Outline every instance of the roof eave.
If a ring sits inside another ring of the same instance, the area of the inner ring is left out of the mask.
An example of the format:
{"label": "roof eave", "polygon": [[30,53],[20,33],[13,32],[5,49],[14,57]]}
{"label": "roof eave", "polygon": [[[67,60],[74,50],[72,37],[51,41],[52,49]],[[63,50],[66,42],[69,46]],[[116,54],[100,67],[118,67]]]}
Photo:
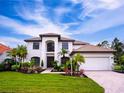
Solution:
{"label": "roof eave", "polygon": [[61,39],[58,41],[65,42],[74,42],[76,40],[61,40]]}
{"label": "roof eave", "polygon": [[80,44],[74,44],[73,42],[73,45],[88,45],[90,43]]}
{"label": "roof eave", "polygon": [[41,42],[41,40],[23,40],[26,42]]}
{"label": "roof eave", "polygon": [[112,50],[114,51],[72,51],[71,54],[72,55],[76,53],[114,53],[116,51]]}

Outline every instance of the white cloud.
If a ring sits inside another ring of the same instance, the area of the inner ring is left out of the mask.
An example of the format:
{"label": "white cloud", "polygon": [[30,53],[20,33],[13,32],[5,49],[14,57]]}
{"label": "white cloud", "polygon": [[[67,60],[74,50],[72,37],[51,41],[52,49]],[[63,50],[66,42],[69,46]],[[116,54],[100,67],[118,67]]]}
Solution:
{"label": "white cloud", "polygon": [[[34,9],[29,9],[31,8],[24,5],[23,4],[22,2],[21,7],[16,7],[17,15],[18,16],[24,19],[25,20],[29,21],[33,21],[37,24],[23,24],[20,22],[14,19],[12,19],[8,17],[0,15],[0,21],[1,19],[0,23],[1,25],[12,28],[16,33],[29,35],[34,36],[38,36],[39,34],[52,32],[64,35],[68,34],[69,33],[65,32],[65,29],[67,29],[67,25],[66,27],[62,25],[61,26],[57,24],[54,23],[45,16],[45,12],[47,11],[43,5],[41,0],[41,3],[40,1],[36,1],[36,7],[32,8]],[[64,8],[63,11],[64,13]]]}
{"label": "white cloud", "polygon": [[74,32],[78,34],[83,33],[92,33],[106,29],[120,25],[124,24],[124,17],[123,19],[124,15],[124,9],[123,11],[124,7],[122,7],[120,8],[115,10],[107,11],[103,13],[96,17],[92,18],[92,19],[87,21],[86,23],[79,27],[78,31],[76,31]]}
{"label": "white cloud", "polygon": [[[74,22],[66,24],[64,24],[58,21],[57,25],[53,22],[48,18],[47,19],[46,12],[48,11],[45,6],[44,6],[42,1],[40,1],[36,0],[36,3],[34,3],[36,7],[33,7],[33,9],[29,9],[31,8],[26,6],[22,3],[19,7],[16,6],[17,15],[25,20],[29,21],[33,21],[37,24],[24,24],[17,20],[1,15],[0,16],[0,25],[7,26],[5,27],[10,27],[15,32],[20,34],[24,34],[33,36],[37,36],[40,34],[45,33],[52,32],[64,35],[68,35],[84,33],[93,33],[99,31],[115,26],[122,24],[124,24],[124,17],[123,19],[124,13],[123,7],[124,3],[124,0],[71,0],[74,4],[78,4],[81,3],[82,5],[82,12],[79,18],[83,20],[86,16],[88,16],[92,17],[91,19],[84,22],[83,23],[79,28],[77,31],[73,32],[66,30],[71,26],[80,24],[80,22]],[[73,7],[68,8],[64,7],[59,7],[53,11],[57,12],[55,13],[60,16],[73,10],[69,9]],[[57,20],[59,20],[58,17],[55,16]]]}
{"label": "white cloud", "polygon": [[82,0],[80,1],[82,5],[82,9],[83,9],[81,14],[80,17],[81,18],[83,19],[84,18],[87,16],[92,16],[97,15],[104,12],[104,11],[109,10],[113,10],[120,7],[124,5],[124,0]]}
{"label": "white cloud", "polygon": [[0,37],[0,43],[4,44],[8,46],[15,47],[19,44],[22,45],[20,44],[24,44],[26,43],[22,40],[16,38],[10,37]]}
{"label": "white cloud", "polygon": [[36,22],[39,24],[32,24],[28,25],[22,24],[23,23],[16,21],[18,20],[14,20],[10,18],[4,16],[0,16],[0,21],[1,19],[0,23],[1,25],[12,28],[12,30],[13,28],[15,32],[20,34],[24,34],[32,36],[38,36],[39,34],[52,32],[65,35],[69,33],[63,31],[68,27],[62,27],[56,24],[55,24],[44,18],[45,19],[39,18],[40,19]]}
{"label": "white cloud", "polygon": [[87,34],[96,32],[100,31],[113,27],[124,24],[124,0],[71,0],[74,1],[77,3],[83,4],[82,5],[82,12],[80,16],[78,17],[83,21],[86,17],[90,17],[90,19],[85,21],[86,22],[83,22],[81,26],[79,26],[78,30],[73,33],[76,34],[86,33]]}
{"label": "white cloud", "polygon": [[105,8],[110,9],[114,9],[119,7],[124,4],[124,0],[100,0],[104,7]]}
{"label": "white cloud", "polygon": [[71,8],[65,7],[58,7],[54,9],[54,13],[55,12],[57,17],[61,17],[62,15],[71,11]]}

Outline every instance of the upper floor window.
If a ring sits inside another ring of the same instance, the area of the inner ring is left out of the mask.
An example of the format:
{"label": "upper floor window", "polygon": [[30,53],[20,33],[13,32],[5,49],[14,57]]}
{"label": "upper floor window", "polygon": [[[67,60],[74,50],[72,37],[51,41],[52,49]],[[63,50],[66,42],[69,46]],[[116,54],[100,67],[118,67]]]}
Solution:
{"label": "upper floor window", "polygon": [[68,42],[62,42],[62,48],[67,49],[68,49]]}
{"label": "upper floor window", "polygon": [[33,49],[39,49],[39,42],[34,42],[33,45]]}
{"label": "upper floor window", "polygon": [[54,50],[54,42],[50,41],[51,42],[47,42],[47,52],[53,52]]}

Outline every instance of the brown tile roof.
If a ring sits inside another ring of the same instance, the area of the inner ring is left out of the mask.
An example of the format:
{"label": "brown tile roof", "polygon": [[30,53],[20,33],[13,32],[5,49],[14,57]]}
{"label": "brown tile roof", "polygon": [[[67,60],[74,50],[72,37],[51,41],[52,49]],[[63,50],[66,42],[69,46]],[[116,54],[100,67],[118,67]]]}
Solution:
{"label": "brown tile roof", "polygon": [[28,42],[34,42],[37,41],[35,42],[41,41],[41,38],[39,37],[32,37],[34,38],[30,38],[23,41]]}
{"label": "brown tile roof", "polygon": [[70,38],[62,37],[61,36],[60,41],[70,41],[74,42],[75,40]]}
{"label": "brown tile roof", "polygon": [[59,35],[61,34],[51,33],[46,33],[42,34],[39,35]]}
{"label": "brown tile roof", "polygon": [[76,40],[75,41],[73,44],[76,45],[85,45],[89,44],[89,43]]}
{"label": "brown tile roof", "polygon": [[73,50],[73,53],[77,52],[86,53],[93,53],[91,52],[96,53],[102,53],[100,52],[104,53],[103,52],[107,53],[110,52],[111,53],[115,51],[112,49],[105,48],[93,45],[82,45],[80,48],[76,49]]}
{"label": "brown tile roof", "polygon": [[[35,37],[33,38],[32,38],[24,40],[26,42],[34,42],[37,41],[35,42],[41,41],[41,37]],[[72,41],[73,42],[75,40],[64,37],[61,37],[60,40],[61,41]]]}
{"label": "brown tile roof", "polygon": [[38,42],[42,40],[41,39],[42,36],[55,36],[59,37],[59,40],[62,41],[67,42],[65,41],[71,42],[75,42],[72,44],[77,45],[81,45],[90,44],[88,43],[76,40],[70,38],[64,37],[60,37],[60,35],[55,33],[46,33],[44,34],[40,34],[41,37],[40,37],[36,37],[24,40],[26,42],[36,42],[34,41]]}
{"label": "brown tile roof", "polygon": [[12,49],[0,43],[0,54],[2,54],[2,53],[10,50]]}
{"label": "brown tile roof", "polygon": [[40,37],[36,37],[24,40],[26,42],[36,42],[34,41],[38,42],[36,41],[41,41],[41,37],[47,36],[50,37],[56,36],[59,37],[60,42],[61,41],[69,41],[74,42],[74,39],[72,39],[64,37],[60,37],[60,35],[55,33],[47,33],[43,34],[40,34]]}
{"label": "brown tile roof", "polygon": [[41,38],[43,36],[51,36],[49,37],[55,36],[60,37],[60,34],[52,33],[43,33],[45,34],[40,34]]}

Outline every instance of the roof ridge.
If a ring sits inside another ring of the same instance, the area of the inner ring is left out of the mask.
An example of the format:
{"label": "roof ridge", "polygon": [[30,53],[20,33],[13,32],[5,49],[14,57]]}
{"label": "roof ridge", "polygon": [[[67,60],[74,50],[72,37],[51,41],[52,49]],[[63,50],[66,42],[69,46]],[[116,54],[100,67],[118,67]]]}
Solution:
{"label": "roof ridge", "polygon": [[99,46],[88,44],[90,45],[83,45],[77,49],[74,50],[79,50],[83,48],[85,47],[83,46],[88,46],[86,47],[90,46],[95,47],[101,49],[105,49],[109,51],[112,50],[110,51],[115,51],[113,49],[109,48],[99,47]]}
{"label": "roof ridge", "polygon": [[0,43],[0,45],[11,49],[10,47],[5,45],[5,44]]}
{"label": "roof ridge", "polygon": [[[111,48],[107,48],[98,46],[96,45],[91,45],[90,43],[90,45],[95,47],[107,49],[111,49]],[[112,49],[112,50],[113,50],[114,49]]]}
{"label": "roof ridge", "polygon": [[38,34],[41,35],[61,35],[57,33],[41,33],[43,34]]}

